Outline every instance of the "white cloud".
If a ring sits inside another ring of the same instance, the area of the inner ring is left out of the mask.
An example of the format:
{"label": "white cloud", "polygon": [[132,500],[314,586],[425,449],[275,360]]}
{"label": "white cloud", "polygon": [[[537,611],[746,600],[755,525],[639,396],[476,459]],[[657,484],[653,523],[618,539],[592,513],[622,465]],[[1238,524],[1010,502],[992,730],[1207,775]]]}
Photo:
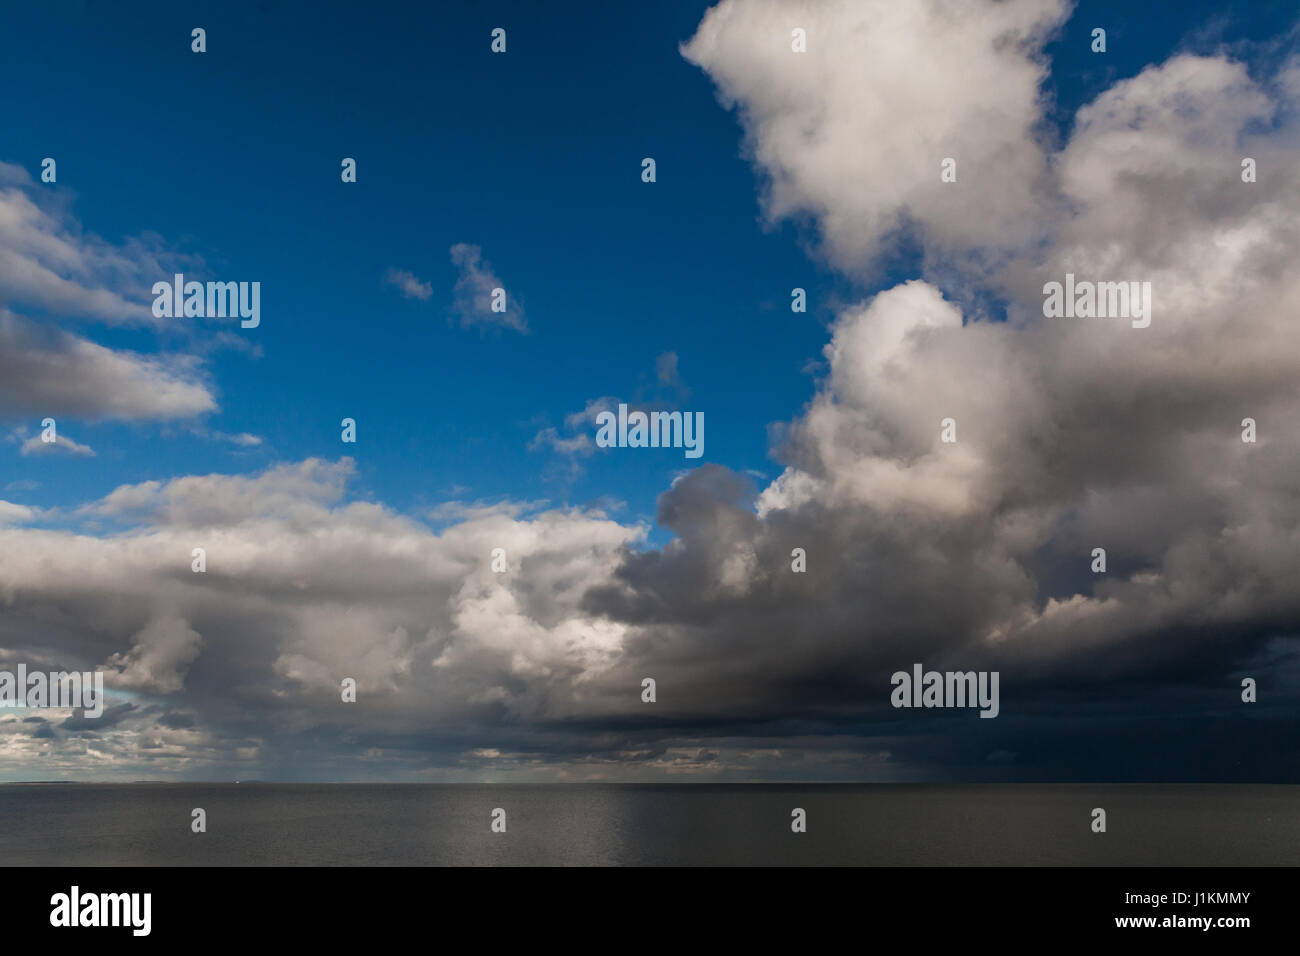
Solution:
{"label": "white cloud", "polygon": [[530,441],[528,446],[529,450],[547,449],[565,455],[572,455],[589,456],[594,452],[595,446],[590,436],[585,433],[581,433],[569,436],[561,436],[555,427],[548,427],[539,431]]}
{"label": "white cloud", "polygon": [[244,433],[230,434],[222,432],[214,432],[213,437],[221,441],[223,441],[243,447],[251,448],[260,446],[263,442],[262,437],[248,433]]}
{"label": "white cloud", "polygon": [[412,272],[390,268],[385,276],[385,282],[398,288],[405,298],[414,298],[423,301],[429,299],[432,294],[432,287],[430,283],[420,280]]}
{"label": "white cloud", "polygon": [[113,323],[157,324],[150,307],[152,282],[172,272],[171,265],[184,260],[164,253],[156,236],[131,239],[117,247],[86,231],[62,207],[37,205],[30,177],[14,175],[8,165],[9,172],[0,183],[0,287],[5,291],[3,304],[29,306],[56,314],[92,318]]}
{"label": "white cloud", "polygon": [[[159,354],[150,356],[99,346],[81,335],[53,327],[58,321],[94,319],[112,324],[160,325],[150,309],[152,282],[198,260],[166,251],[157,236],[134,237],[114,246],[85,231],[64,205],[37,189],[22,168],[0,163],[0,417],[70,416],[86,420],[161,420],[192,417],[216,409],[216,400],[199,375],[200,361],[195,357]],[[22,307],[41,311],[47,316],[40,324],[16,313]]]}
{"label": "white cloud", "polygon": [[[764,208],[771,221],[807,215],[817,222],[828,258],[848,270],[870,266],[891,238],[907,227],[919,228],[927,243],[991,258],[1030,239],[1040,224],[1047,162],[1035,132],[1040,118],[1040,83],[1047,73],[1041,42],[1064,22],[1069,6],[1064,0],[975,0],[960,5],[933,0],[898,3],[891,0],[725,0],[707,12],[694,37],[681,47],[684,57],[709,72],[725,105],[737,107],[745,129],[749,153],[765,179]],[[958,185],[940,183],[940,163],[945,158],[957,159]],[[791,29],[797,26],[807,30],[808,53],[791,51]]]}
{"label": "white cloud", "polygon": [[[233,686],[272,706],[282,696],[292,710],[321,708],[314,720],[331,720],[341,679],[351,675],[371,694],[387,695],[400,712],[466,717],[493,687],[511,687],[493,703],[529,717],[574,712],[572,683],[594,679],[609,667],[626,627],[585,613],[581,604],[590,585],[611,582],[622,549],[644,537],[645,528],[621,526],[597,512],[549,509],[522,519],[517,502],[473,510],[439,533],[377,505],[340,502],[352,465],[347,459],[334,463],[310,461],[270,469],[252,478],[208,474],[122,487],[79,512],[86,516],[114,516],[126,526],[120,533],[95,538],[70,531],[0,527],[0,581],[4,582],[11,639],[55,606],[64,611],[59,629],[40,634],[46,653],[92,654],[119,674],[109,685],[163,695],[185,688],[187,704],[219,712]],[[493,548],[505,548],[509,572],[498,575],[490,569]],[[191,571],[191,549],[205,548],[207,572]],[[205,678],[194,684],[197,663],[203,663]],[[372,712],[382,724],[392,714]]]}
{"label": "white cloud", "polygon": [[346,484],[356,470],[353,459],[344,458],[335,463],[310,458],[297,464],[276,466],[252,477],[220,475],[186,476],[166,482],[152,481],[119,487],[100,501],[84,508],[85,513],[189,527],[232,526],[275,514],[293,521],[314,522],[328,514],[328,507],[341,499]]}
{"label": "white cloud", "polygon": [[36,510],[30,507],[6,501],[0,499],[0,525],[27,523],[37,516]]}
{"label": "white cloud", "polygon": [[[526,333],[527,324],[517,292],[510,291],[482,257],[482,250],[477,246],[458,242],[450,248],[452,262],[459,268],[459,275],[455,285],[452,311],[466,328],[475,325],[505,327]],[[505,312],[492,312],[494,289],[505,290]]]}
{"label": "white cloud", "polygon": [[[1300,419],[1300,354],[1293,347],[1300,295],[1295,103],[1278,99],[1288,82],[1260,83],[1227,57],[1177,56],[1111,88],[1080,110],[1071,136],[1058,153],[1044,150],[1037,133],[1039,53],[1021,43],[1059,22],[1059,4],[830,3],[809,7],[729,0],[710,12],[683,53],[710,71],[727,101],[737,103],[757,162],[771,178],[770,215],[810,214],[826,239],[825,254],[855,279],[888,249],[892,229],[910,221],[922,246],[925,274],[840,311],[826,353],[830,372],[808,409],[784,431],[785,472],[758,497],[759,525],[752,527],[686,479],[671,509],[719,535],[660,576],[700,574],[693,587],[660,598],[684,609],[749,580],[751,600],[771,582],[735,568],[748,547],[764,548],[769,529],[834,556],[851,547],[885,631],[871,626],[862,639],[886,648],[896,632],[966,661],[995,659],[1014,676],[1082,666],[1102,646],[1118,656],[1162,654],[1161,635],[1191,632],[1182,654],[1218,663],[1251,654],[1270,627],[1294,626],[1300,610],[1285,581],[1300,574],[1293,552],[1300,495],[1290,478],[1300,461],[1287,424]],[[1126,321],[1044,319],[1041,286],[1069,271],[1083,278],[1151,281],[1156,312],[1151,329],[1133,330]],[[1009,322],[994,322],[957,304],[991,294],[1006,298]],[[1241,442],[1238,422],[1248,415],[1283,429],[1255,447]],[[807,19],[811,53],[790,55],[780,28]],[[1113,566],[1105,577],[1091,576],[1080,556],[1105,545]],[[1250,185],[1240,180],[1240,158],[1254,156],[1269,175]],[[958,158],[958,184],[938,184],[937,156]],[[1234,648],[1196,630],[1207,625],[1250,638]],[[927,594],[946,594],[942,621],[926,608]],[[940,442],[940,421],[955,418],[958,442]]]}
{"label": "white cloud", "polygon": [[41,435],[35,435],[23,441],[20,447],[20,454],[26,456],[37,454],[50,454],[61,450],[76,456],[92,457],[96,454],[89,446],[81,444],[70,438],[65,434],[56,432],[55,440],[51,442],[46,442]]}
{"label": "white cloud", "polygon": [[0,309],[0,413],[16,417],[35,415],[68,416],[88,421],[108,419],[126,420],[187,418],[217,409],[216,401],[209,388],[198,379],[196,360],[185,356],[146,356],[122,350],[111,350],[68,332],[49,331]]}

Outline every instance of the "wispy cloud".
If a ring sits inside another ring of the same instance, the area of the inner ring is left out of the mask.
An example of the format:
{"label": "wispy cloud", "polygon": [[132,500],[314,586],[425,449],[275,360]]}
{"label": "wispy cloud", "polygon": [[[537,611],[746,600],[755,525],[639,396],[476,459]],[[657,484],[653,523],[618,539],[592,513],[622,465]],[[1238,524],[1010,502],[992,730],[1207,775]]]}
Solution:
{"label": "wispy cloud", "polygon": [[[597,417],[601,412],[616,411],[621,402],[627,404],[630,411],[648,412],[669,410],[677,407],[689,397],[690,390],[680,375],[678,354],[668,350],[655,359],[655,381],[648,384],[644,376],[634,398],[630,400],[609,396],[603,396],[587,401],[582,409],[565,415],[563,429],[552,426],[542,427],[527,444],[530,451],[549,451],[572,459],[590,457],[596,450],[594,434]],[[570,478],[580,472],[576,465],[569,473]]]}
{"label": "wispy cloud", "polygon": [[[57,328],[58,324],[92,319],[111,324],[159,325],[148,303],[153,280],[197,259],[167,251],[157,236],[134,237],[114,246],[84,230],[65,204],[54,203],[35,186],[21,167],[0,163],[0,418],[67,415],[86,420],[161,420],[187,418],[217,409],[216,399],[203,380],[201,361],[193,355],[148,354],[100,346],[79,333]],[[44,313],[39,323],[14,311],[26,306]]]}
{"label": "wispy cloud", "polygon": [[[460,271],[455,285],[452,312],[464,326],[496,326],[514,329],[521,332],[528,332],[523,308],[517,293],[507,288],[488,262],[483,259],[481,247],[460,242],[450,248],[451,259]],[[493,311],[495,289],[504,291],[504,311]]]}
{"label": "wispy cloud", "polygon": [[390,268],[385,275],[385,283],[397,287],[402,293],[404,297],[409,299],[428,300],[432,294],[432,284],[421,280],[409,271]]}
{"label": "wispy cloud", "polygon": [[59,315],[71,315],[113,323],[159,324],[150,307],[152,282],[172,274],[174,267],[197,265],[198,259],[165,248],[158,235],[131,237],[116,246],[83,229],[65,206],[49,202],[34,185],[24,169],[0,162],[0,287],[4,292],[4,303],[13,307],[28,306]]}
{"label": "wispy cloud", "polygon": [[547,427],[538,432],[530,441],[528,447],[531,450],[547,449],[562,454],[588,456],[593,453],[595,446],[590,436],[584,433],[568,436],[561,436],[555,427]]}
{"label": "wispy cloud", "polygon": [[215,439],[242,447],[256,447],[262,445],[263,439],[259,436],[247,433],[230,434],[218,431],[212,434]]}
{"label": "wispy cloud", "polygon": [[92,457],[96,454],[88,445],[81,444],[62,433],[56,433],[55,441],[47,442],[38,434],[22,442],[20,449],[21,455],[26,456],[37,454],[48,454],[61,451],[77,456]]}

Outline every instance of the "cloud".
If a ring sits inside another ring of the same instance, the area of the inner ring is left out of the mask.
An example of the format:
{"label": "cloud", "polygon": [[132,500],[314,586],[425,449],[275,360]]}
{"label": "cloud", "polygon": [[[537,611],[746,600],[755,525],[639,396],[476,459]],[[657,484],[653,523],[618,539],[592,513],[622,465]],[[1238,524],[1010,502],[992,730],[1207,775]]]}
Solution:
{"label": "cloud", "polygon": [[522,332],[528,331],[523,309],[517,295],[506,290],[504,311],[493,311],[495,289],[505,290],[505,286],[482,256],[482,251],[478,246],[461,243],[451,246],[451,261],[458,267],[459,275],[454,288],[453,315],[459,318],[463,328],[477,325],[506,327]]}
{"label": "cloud", "polygon": [[[738,110],[746,133],[746,153],[763,176],[763,206],[769,221],[806,216],[816,224],[826,257],[845,270],[865,270],[896,239],[914,230],[932,247],[973,252],[989,260],[1032,239],[1042,219],[1047,163],[1037,130],[1041,119],[1041,83],[1048,73],[1042,44],[1064,22],[1070,6],[1063,0],[984,0],[958,5],[932,0],[904,3],[851,0],[788,3],[783,0],[726,0],[708,11],[693,37],[680,49],[685,58],[709,73],[725,106]],[[940,182],[940,163],[946,158],[956,159],[959,190]],[[806,29],[808,53],[791,52],[792,27]]]}
{"label": "cloud", "polygon": [[33,179],[24,167],[16,164],[0,161],[0,186],[13,186],[28,187],[33,185]]}
{"label": "cloud", "polygon": [[263,439],[259,436],[248,433],[244,433],[230,434],[218,431],[212,434],[215,439],[233,444],[242,447],[250,448],[259,446],[263,443]]}
{"label": "cloud", "polygon": [[75,456],[93,457],[96,453],[89,446],[81,444],[70,438],[65,434],[56,432],[55,440],[47,442],[38,434],[24,440],[20,447],[20,454],[26,456],[37,454],[50,454],[62,450]]}
{"label": "cloud", "polygon": [[5,172],[0,179],[0,286],[4,291],[4,305],[33,307],[55,314],[91,318],[111,323],[158,324],[151,311],[151,285],[161,276],[171,276],[174,265],[195,261],[165,251],[157,236],[133,237],[117,247],[82,229],[79,223],[61,207],[40,200],[27,173],[11,165],[0,163]]}
{"label": "cloud", "polygon": [[661,354],[656,360],[656,372],[658,380],[661,385],[671,389],[684,389],[685,387],[680,377],[678,366],[679,359],[676,352],[669,351]]}
{"label": "cloud", "polygon": [[588,401],[581,410],[567,414],[565,418],[565,427],[570,430],[587,427],[594,427],[598,415],[604,411],[616,410],[620,400],[613,396],[602,396]]}
{"label": "cloud", "polygon": [[233,526],[271,515],[302,522],[317,521],[328,512],[328,506],[341,499],[346,484],[356,470],[353,460],[345,457],[334,463],[312,458],[296,464],[275,466],[255,476],[186,476],[166,482],[153,481],[121,486],[99,501],[82,508],[84,514],[192,528]]}
{"label": "cloud", "polygon": [[547,427],[538,432],[530,441],[528,445],[529,450],[548,449],[562,455],[579,455],[585,457],[591,455],[595,449],[594,443],[589,435],[583,433],[565,437],[560,435],[556,427]]}
{"label": "cloud", "polygon": [[436,521],[463,521],[469,519],[479,519],[501,515],[513,518],[526,513],[540,511],[551,503],[545,500],[529,502],[507,500],[490,503],[481,502],[468,503],[454,500],[442,503],[428,512],[428,517]]}
{"label": "cloud", "polygon": [[6,501],[0,499],[0,525],[28,523],[37,515],[36,509]]}
{"label": "cloud", "polygon": [[413,298],[423,301],[429,299],[432,294],[432,287],[430,283],[419,280],[415,275],[408,271],[390,268],[385,276],[385,282],[400,289],[404,297],[409,299]]}
{"label": "cloud", "polygon": [[0,416],[15,418],[35,416],[72,417],[85,421],[116,420],[163,420],[193,417],[218,408],[212,392],[199,379],[196,360],[183,356],[146,356],[122,350],[111,350],[74,334],[45,329],[0,308]]}
{"label": "cloud", "polygon": [[176,693],[182,689],[185,670],[199,656],[203,638],[182,618],[174,615],[162,615],[152,620],[133,637],[131,650],[110,655],[105,665],[117,671],[112,683],[116,687],[162,694]]}
{"label": "cloud", "polygon": [[547,450],[568,458],[572,467],[568,477],[574,477],[578,472],[576,459],[590,457],[596,450],[594,439],[597,417],[603,411],[617,412],[619,404],[626,403],[630,411],[648,412],[678,409],[689,398],[690,390],[679,373],[677,352],[661,353],[655,360],[655,381],[651,383],[642,382],[631,401],[611,396],[603,396],[587,401],[582,409],[565,415],[563,431],[552,426],[542,427],[528,443],[529,450]]}
{"label": "cloud", "polygon": [[[1179,55],[1116,84],[1083,107],[1059,145],[1042,134],[1042,45],[1064,16],[1061,3],[723,3],[710,10],[684,51],[738,108],[771,218],[803,217],[821,238],[821,254],[866,289],[905,242],[919,246],[915,269],[837,309],[824,350],[825,372],[806,406],[776,430],[780,476],[763,484],[714,464],[686,471],[658,499],[658,524],[675,536],[661,548],[646,548],[647,528],[595,511],[506,501],[433,507],[440,529],[349,493],[357,469],[351,460],[287,462],[248,476],[208,474],[126,485],[73,511],[71,520],[112,521],[112,533],[45,527],[27,511],[0,528],[0,647],[15,658],[110,664],[143,696],[96,742],[82,726],[50,725],[54,740],[0,717],[0,760],[202,774],[231,765],[338,777],[339,755],[366,755],[368,773],[402,779],[569,775],[579,779],[741,778],[886,779],[1297,779],[1275,756],[1294,741],[1300,654],[1300,454],[1291,425],[1300,418],[1300,354],[1293,346],[1300,299],[1294,64],[1259,78],[1226,56]],[[937,670],[999,670],[1004,698],[997,721],[889,707],[890,674],[918,662]],[[1154,322],[1043,318],[1041,286],[1066,274],[1153,282]],[[603,397],[533,439],[549,447],[588,426]],[[475,249],[461,246],[466,294],[497,283]],[[1238,695],[1243,675],[1270,688],[1244,719]],[[659,357],[654,388],[684,389],[673,358]],[[811,53],[789,53],[790,21],[806,23]],[[1241,156],[1259,159],[1260,182],[1240,182]],[[958,158],[958,182],[939,183],[938,160]],[[343,677],[358,681],[357,704],[339,703]],[[658,681],[653,711],[638,696],[645,676]],[[1259,442],[1241,442],[1242,417],[1259,421]],[[1091,573],[1092,548],[1107,548],[1107,573]],[[190,570],[193,547],[207,551],[207,573]],[[792,549],[806,551],[807,572],[791,570]],[[955,420],[957,442],[941,440],[942,419]],[[184,689],[183,716],[166,698]]]}
{"label": "cloud", "polygon": [[[1233,699],[1235,671],[1297,631],[1300,600],[1286,583],[1300,573],[1290,542],[1300,537],[1299,455],[1286,424],[1300,417],[1298,352],[1286,346],[1299,316],[1296,165],[1281,158],[1295,140],[1294,111],[1228,58],[1181,55],[1116,85],[1080,111],[1073,136],[1053,155],[1037,139],[1039,55],[1031,43],[1060,20],[1059,5],[828,4],[801,9],[731,0],[711,10],[683,54],[711,72],[726,102],[738,103],[754,159],[769,178],[769,215],[811,214],[830,260],[855,279],[870,275],[905,222],[921,245],[926,274],[839,310],[825,353],[829,372],[805,412],[781,429],[782,476],[762,490],[716,466],[693,470],[661,497],[658,520],[679,535],[670,547],[629,557],[614,588],[593,594],[587,606],[655,637],[643,663],[695,701],[697,721],[732,721],[740,713],[885,721],[898,718],[882,706],[890,672],[920,660],[935,668],[998,669],[1030,713],[1053,714],[1053,689],[1072,686],[1076,708],[1111,709],[1121,686],[1151,702],[1195,683]],[[1153,327],[1135,331],[1124,321],[1043,319],[1041,286],[1066,274],[1152,281],[1157,305]],[[961,143],[958,183],[940,200],[936,157],[949,137]],[[818,56],[793,57],[781,37],[803,16]],[[1238,423],[1247,414],[1284,429],[1258,445],[1243,444]],[[1267,157],[1269,184],[1240,182],[1240,156]],[[1007,322],[962,307],[990,293],[1006,299]],[[824,563],[804,576],[789,573],[789,550],[797,546]],[[963,89],[973,56],[995,91]],[[1093,576],[1087,558],[1095,546],[1108,548],[1110,571]],[[870,92],[900,89],[900,113]],[[953,417],[959,441],[943,443],[939,423]],[[1031,232],[1001,218],[1006,211],[1034,225]],[[905,63],[934,63],[923,78]],[[999,104],[994,116],[971,98]]]}
{"label": "cloud", "polygon": [[[7,606],[0,631],[4,657],[32,660],[33,645],[62,667],[107,667],[110,693],[130,689],[150,697],[185,692],[185,704],[206,747],[226,742],[225,760],[256,738],[263,757],[301,734],[347,716],[354,731],[388,741],[398,762],[425,762],[418,749],[401,757],[411,720],[456,737],[466,721],[490,724],[559,719],[585,708],[574,689],[601,679],[616,657],[624,626],[582,612],[581,599],[590,583],[611,582],[621,551],[645,536],[643,526],[625,527],[594,511],[550,509],[516,503],[463,510],[461,519],[439,533],[379,505],[342,500],[354,466],[347,459],[278,466],[253,477],[210,475],[124,486],[80,510],[83,517],[115,517],[122,531],[97,537],[68,530],[0,527],[0,574]],[[337,711],[342,678],[358,680],[359,704],[346,716]],[[490,568],[493,549],[504,548],[509,570],[499,575]],[[206,549],[206,573],[191,571],[191,549]],[[122,743],[121,762],[145,759]],[[135,743],[142,748],[158,730],[152,725]]]}
{"label": "cloud", "polygon": [[[64,205],[40,192],[23,169],[0,162],[0,418],[19,419],[34,415],[69,416],[85,420],[163,420],[193,417],[216,409],[216,400],[199,373],[201,362],[192,356],[158,354],[151,356],[103,347],[78,334],[56,328],[56,322],[96,320],[115,325],[159,326],[150,307],[152,281],[198,261],[166,250],[158,236],[144,236],[112,245],[85,231]],[[37,323],[13,310],[20,308],[45,314]]]}

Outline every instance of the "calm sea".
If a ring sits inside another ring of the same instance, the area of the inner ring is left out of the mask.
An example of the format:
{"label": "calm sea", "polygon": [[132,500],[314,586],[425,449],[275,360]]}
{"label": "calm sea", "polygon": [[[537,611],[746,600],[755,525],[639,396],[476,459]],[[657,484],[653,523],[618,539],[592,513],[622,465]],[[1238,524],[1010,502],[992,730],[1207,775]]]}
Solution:
{"label": "calm sea", "polygon": [[[1144,785],[568,785],[540,786],[284,784],[165,785],[17,784],[0,786],[0,860],[6,865],[116,866],[121,865],[908,865],[1300,865],[1300,786]],[[1095,835],[1089,827],[1094,806],[1107,810],[1107,833]],[[191,810],[206,810],[207,833],[191,833]],[[806,810],[807,833],[791,833],[791,810]],[[494,808],[506,810],[506,833],[492,833],[490,825]]]}

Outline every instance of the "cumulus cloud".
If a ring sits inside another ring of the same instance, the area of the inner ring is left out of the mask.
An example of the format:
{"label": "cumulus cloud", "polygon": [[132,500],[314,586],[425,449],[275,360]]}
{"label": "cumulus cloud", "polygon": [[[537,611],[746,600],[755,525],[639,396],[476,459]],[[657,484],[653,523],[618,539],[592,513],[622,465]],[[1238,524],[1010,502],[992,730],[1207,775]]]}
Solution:
{"label": "cumulus cloud", "polygon": [[[503,502],[433,508],[439,531],[381,504],[350,500],[351,460],[284,463],[252,476],[197,475],[123,486],[75,514],[121,526],[107,535],[50,526],[18,505],[0,525],[0,646],[9,655],[106,664],[152,700],[124,711],[101,742],[79,727],[0,720],[0,755],[162,766],[278,766],[309,751],[337,778],[335,755],[367,752],[392,776],[563,772],[594,779],[682,774],[750,777],[1174,778],[1296,779],[1274,756],[1294,739],[1300,610],[1300,456],[1293,423],[1300,419],[1300,353],[1293,346],[1300,299],[1295,64],[1258,77],[1227,56],[1178,55],[1115,84],[1082,109],[1058,144],[1043,129],[1043,45],[1066,14],[1053,0],[969,4],[723,0],[682,48],[738,110],[771,219],[806,218],[831,263],[870,292],[838,309],[824,351],[826,371],[806,406],[777,430],[781,475],[763,485],[715,464],[684,473],[659,497],[658,523],[676,536],[662,548],[645,547],[646,530],[595,511]],[[938,670],[999,670],[1003,696],[998,720],[894,711],[888,676],[917,662]],[[1041,287],[1064,276],[1152,282],[1156,311],[1147,330],[1116,319],[1045,319]],[[499,283],[473,247],[456,246],[465,304]],[[1236,734],[1240,677],[1268,681],[1247,734]],[[608,399],[596,399],[534,442],[573,440]],[[902,281],[871,287],[904,239],[921,253]],[[683,389],[674,358],[659,358],[655,387]],[[791,25],[807,26],[809,54],[789,52]],[[659,683],[653,712],[638,697],[645,676]],[[957,183],[940,183],[939,160],[958,159]],[[1241,157],[1258,159],[1259,182],[1240,181]],[[342,678],[357,680],[357,704],[338,703]],[[1092,548],[1107,549],[1108,572],[1091,573]],[[1241,442],[1242,418],[1258,421],[1259,442]],[[206,549],[207,573],[190,571],[193,547]],[[807,573],[791,572],[792,549],[805,549]],[[957,442],[942,441],[943,419],[954,419]]]}
{"label": "cumulus cloud", "polygon": [[[956,5],[935,0],[899,4],[866,0],[725,0],[708,12],[681,54],[711,75],[723,103],[738,110],[746,133],[746,151],[764,178],[763,206],[769,219],[810,216],[819,230],[826,256],[845,269],[868,268],[891,240],[912,231],[939,249],[974,251],[986,259],[1031,240],[1041,223],[1048,165],[1038,132],[1041,116],[1041,84],[1048,72],[1042,43],[1062,24],[1070,8],[1064,0],[986,0]],[[940,182],[940,163],[947,158],[956,159],[959,190]],[[791,53],[791,30],[806,29],[808,53]]]}
{"label": "cumulus cloud", "polygon": [[[1063,14],[1059,3],[790,5],[728,0],[712,10],[682,52],[712,75],[725,102],[738,105],[753,160],[768,180],[769,216],[811,215],[829,259],[857,279],[872,276],[902,228],[921,245],[922,274],[839,311],[825,353],[829,371],[809,407],[781,431],[782,476],[762,490],[722,469],[697,469],[663,496],[658,517],[680,536],[669,548],[629,558],[616,588],[594,593],[590,606],[653,633],[659,673],[688,684],[713,720],[766,708],[792,717],[831,712],[860,719],[880,703],[890,672],[921,660],[928,666],[1000,670],[1029,711],[1051,713],[1050,691],[1067,685],[1102,712],[1122,683],[1164,703],[1174,686],[1218,684],[1224,700],[1234,696],[1233,674],[1265,653],[1293,655],[1300,605],[1294,590],[1300,502],[1294,434],[1300,354],[1290,346],[1297,314],[1297,166],[1284,158],[1296,142],[1290,65],[1270,84],[1224,56],[1180,55],[1117,84],[1082,109],[1064,147],[1048,152],[1039,134],[1040,42]],[[1152,281],[1156,311],[1152,328],[1134,331],[1126,321],[1044,319],[1041,286],[1072,271],[1082,278]],[[1253,445],[1240,441],[1241,418],[1271,422],[1271,436]],[[789,54],[789,24],[807,22],[811,54]],[[1240,181],[1243,155],[1270,169],[1268,183]],[[939,184],[938,157],[958,157],[958,182]],[[1109,573],[1092,575],[1087,556],[1095,546],[1108,548]],[[965,307],[992,295],[1006,302],[1004,316]],[[807,576],[789,573],[790,548],[808,551]],[[958,441],[941,441],[943,419],[955,420]],[[974,61],[993,92],[967,80]]]}
{"label": "cumulus cloud", "polygon": [[[84,518],[114,518],[121,531],[93,536],[64,529],[0,524],[0,596],[7,608],[0,629],[0,659],[31,660],[37,653],[64,668],[107,668],[110,691],[134,690],[165,705],[179,693],[206,741],[229,740],[232,754],[256,737],[261,757],[299,735],[349,716],[352,732],[388,736],[396,762],[423,765],[430,757],[399,742],[415,721],[457,739],[465,726],[565,719],[588,709],[574,689],[608,674],[626,627],[584,612],[580,604],[589,585],[609,581],[624,549],[643,539],[645,528],[621,525],[598,512],[511,504],[465,509],[441,533],[379,505],[343,501],[354,467],[345,460],[276,466],[254,476],[207,475],[124,486],[80,511]],[[345,715],[338,712],[340,682],[348,676],[358,681],[359,703]],[[491,566],[494,548],[504,549],[507,570],[496,574]],[[193,572],[191,551],[205,549],[206,572]]]}

